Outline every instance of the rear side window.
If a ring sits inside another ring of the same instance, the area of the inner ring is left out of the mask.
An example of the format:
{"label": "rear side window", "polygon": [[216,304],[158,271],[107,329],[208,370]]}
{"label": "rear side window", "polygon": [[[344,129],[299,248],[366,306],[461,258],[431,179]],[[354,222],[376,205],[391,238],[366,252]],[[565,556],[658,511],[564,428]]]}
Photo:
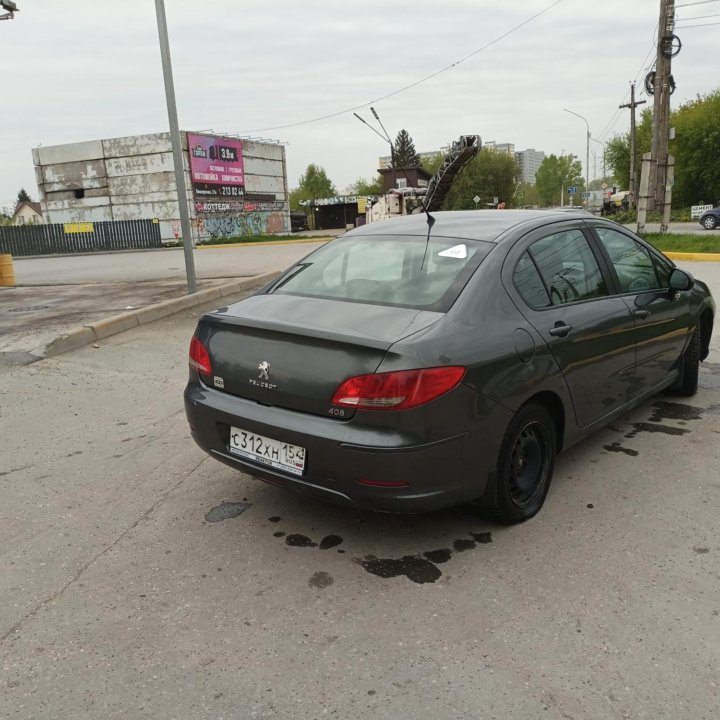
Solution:
{"label": "rear side window", "polygon": [[493,246],[488,242],[443,237],[431,238],[428,244],[425,236],[376,236],[350,235],[333,241],[314,253],[289,273],[271,292],[283,294],[293,294],[368,303],[420,308],[444,312],[451,306],[471,275]]}
{"label": "rear side window", "polygon": [[551,305],[547,290],[538,271],[527,250],[521,257],[515,267],[513,274],[513,282],[518,292],[522,298],[530,307],[537,308],[545,308]]}
{"label": "rear side window", "polygon": [[583,233],[579,230],[571,230],[552,234],[537,241],[528,248],[528,252],[538,270],[547,289],[550,301],[554,305],[560,305],[607,295],[607,289],[598,263]]}
{"label": "rear side window", "polygon": [[651,253],[647,249],[630,237],[610,228],[596,228],[599,237],[609,256],[616,273],[623,292],[640,292],[657,289],[661,287]]}

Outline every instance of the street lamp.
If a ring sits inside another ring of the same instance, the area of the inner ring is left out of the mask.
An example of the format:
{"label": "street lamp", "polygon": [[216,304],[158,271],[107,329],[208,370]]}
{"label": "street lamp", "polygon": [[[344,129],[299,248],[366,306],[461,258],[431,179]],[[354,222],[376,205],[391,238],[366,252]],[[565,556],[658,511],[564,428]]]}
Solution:
{"label": "street lamp", "polygon": [[582,119],[585,123],[587,128],[586,145],[586,193],[589,189],[589,146],[591,135],[589,124],[586,118],[579,114],[575,112],[565,108],[563,110]]}
{"label": "street lamp", "polygon": [[589,139],[601,145],[603,149],[603,181],[604,183],[607,174],[606,169],[606,149],[607,143],[603,142],[592,137]]}
{"label": "street lamp", "polygon": [[163,71],[171,141],[182,234],[185,260],[188,294],[194,294],[197,290],[188,207],[183,156],[178,120],[172,70],[164,0],[155,0],[158,31]]}

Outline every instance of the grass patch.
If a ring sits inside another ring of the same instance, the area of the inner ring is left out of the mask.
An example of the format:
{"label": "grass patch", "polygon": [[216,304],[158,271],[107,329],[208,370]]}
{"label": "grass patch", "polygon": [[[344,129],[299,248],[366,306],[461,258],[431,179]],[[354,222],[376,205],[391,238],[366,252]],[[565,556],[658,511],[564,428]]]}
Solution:
{"label": "grass patch", "polygon": [[708,231],[708,235],[679,234],[669,233],[662,234],[658,233],[646,233],[641,237],[658,249],[664,252],[714,253],[720,253],[720,232]]}

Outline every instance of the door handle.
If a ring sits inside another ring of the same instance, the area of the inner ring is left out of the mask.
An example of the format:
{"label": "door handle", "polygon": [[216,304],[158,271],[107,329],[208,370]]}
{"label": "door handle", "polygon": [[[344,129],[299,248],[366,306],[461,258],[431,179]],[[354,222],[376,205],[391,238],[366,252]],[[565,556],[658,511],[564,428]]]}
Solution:
{"label": "door handle", "polygon": [[634,316],[640,319],[644,319],[648,317],[650,315],[650,311],[646,309],[636,309],[632,312]]}
{"label": "door handle", "polygon": [[549,334],[554,337],[560,337],[562,338],[567,337],[572,328],[571,326],[559,321],[549,330]]}

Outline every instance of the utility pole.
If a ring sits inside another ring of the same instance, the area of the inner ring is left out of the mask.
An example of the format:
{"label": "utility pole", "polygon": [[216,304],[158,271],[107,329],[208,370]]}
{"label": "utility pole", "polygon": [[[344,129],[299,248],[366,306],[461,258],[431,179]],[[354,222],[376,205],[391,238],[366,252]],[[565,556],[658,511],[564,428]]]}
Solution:
{"label": "utility pole", "polygon": [[654,102],[652,152],[652,159],[655,171],[652,187],[655,209],[664,210],[666,194],[669,132],[671,60],[676,51],[674,42],[678,42],[677,51],[679,51],[679,41],[674,34],[675,0],[661,0],[658,27],[657,53],[654,84]]}
{"label": "utility pole", "polygon": [[647,102],[645,100],[635,102],[635,81],[631,85],[631,98],[630,103],[618,106],[620,109],[629,108],[631,112],[630,147],[630,167],[629,188],[631,199],[631,207],[635,208],[637,204],[636,197],[636,122],[635,108],[639,105]]}

